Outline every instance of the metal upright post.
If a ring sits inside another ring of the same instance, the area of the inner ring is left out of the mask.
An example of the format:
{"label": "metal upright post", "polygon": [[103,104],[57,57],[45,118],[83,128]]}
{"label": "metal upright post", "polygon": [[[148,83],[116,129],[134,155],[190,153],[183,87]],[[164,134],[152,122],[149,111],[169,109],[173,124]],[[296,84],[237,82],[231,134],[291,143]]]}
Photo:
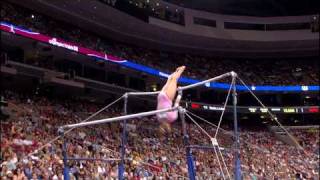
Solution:
{"label": "metal upright post", "polygon": [[[122,124],[123,124],[123,127],[121,139],[121,145],[120,150],[121,154],[121,160],[118,169],[118,179],[120,180],[124,180],[125,165],[125,154],[126,138],[126,120],[124,120]],[[124,115],[127,115],[127,107],[128,99],[128,95],[127,92],[124,96]]]}
{"label": "metal upright post", "polygon": [[70,180],[69,169],[67,162],[68,162],[67,155],[67,146],[66,141],[64,137],[64,130],[63,128],[59,128],[58,131],[59,135],[62,136],[63,143],[62,147],[63,161],[63,172],[64,180]]}
{"label": "metal upright post", "polygon": [[189,178],[191,180],[195,180],[196,174],[195,170],[194,163],[189,142],[189,137],[187,133],[185,118],[185,114],[186,110],[184,108],[180,107],[178,108],[181,121],[182,122],[183,138],[184,143],[186,152],[186,156],[188,168],[188,172]]}
{"label": "metal upright post", "polygon": [[234,126],[234,136],[236,141],[235,146],[235,154],[234,152],[235,158],[235,166],[234,179],[237,180],[241,180],[241,170],[240,153],[240,141],[238,129],[237,112],[237,98],[236,85],[235,81],[237,74],[233,72],[232,73],[233,82],[232,86],[233,90],[232,92],[233,98],[233,108]]}
{"label": "metal upright post", "polygon": [[[122,128],[121,143],[120,151],[121,153],[121,160],[118,169],[118,176],[119,180],[123,180],[124,178],[124,171],[125,167],[124,166],[124,162],[126,147],[125,147],[127,142],[126,141],[127,138],[126,137],[127,129],[126,131],[127,125],[127,120],[124,120],[122,124]],[[124,100],[123,113],[125,115],[127,115],[128,96],[127,92],[124,96]]]}

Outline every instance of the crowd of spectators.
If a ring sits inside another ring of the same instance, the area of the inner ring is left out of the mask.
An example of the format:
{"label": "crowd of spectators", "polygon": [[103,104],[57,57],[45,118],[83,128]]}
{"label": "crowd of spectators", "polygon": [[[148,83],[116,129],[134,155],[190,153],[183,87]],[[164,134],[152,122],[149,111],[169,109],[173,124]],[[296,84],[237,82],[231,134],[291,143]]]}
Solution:
{"label": "crowd of spectators", "polygon": [[[1,179],[63,179],[62,139],[60,139],[48,144],[44,149],[36,150],[57,136],[58,127],[65,124],[79,122],[98,110],[101,105],[86,101],[66,99],[51,99],[46,97],[23,95],[10,91],[4,91],[2,94],[8,102],[7,110],[10,116],[7,120],[1,122]],[[278,140],[269,132],[265,130],[249,131],[243,129],[240,134],[243,179],[308,179],[312,180],[319,179],[319,130],[310,132],[305,130],[291,131],[301,143],[305,152],[299,150]],[[126,150],[126,157],[130,159],[125,161],[125,176],[129,179],[139,179],[143,178],[154,179],[184,179],[187,175],[187,166],[185,158],[185,151],[179,123],[173,124],[172,132],[165,135],[158,134],[158,122],[153,118],[135,119],[129,122],[128,127]],[[121,123],[116,122],[97,126],[78,128],[69,133],[64,137],[68,140],[67,152],[68,156],[77,158],[81,157],[101,159],[119,158]],[[71,179],[117,179],[118,161],[82,161],[69,161]],[[222,174],[219,169],[218,161],[213,151],[196,150],[192,152],[195,160],[195,166],[198,179],[222,179]],[[220,131],[217,140],[223,149],[222,153],[231,176],[234,170],[233,145],[233,140],[227,128],[226,132]],[[194,124],[187,124],[191,144],[210,145],[210,140]],[[121,115],[120,110],[116,107],[107,110],[98,115],[97,119]],[[213,135],[215,132],[215,128],[205,127],[206,131]]]}
{"label": "crowd of spectators", "polygon": [[297,59],[277,59],[273,60],[269,59],[263,60],[248,60],[242,59],[234,60],[222,59],[211,57],[206,57],[198,55],[180,54],[139,47],[133,45],[125,44],[108,40],[70,25],[63,22],[57,21],[28,9],[7,3],[3,3],[1,10],[1,14],[2,20],[26,28],[48,35],[66,40],[98,51],[128,59],[137,63],[153,67],[165,72],[171,72],[173,68],[183,64],[188,66],[186,73],[186,77],[201,79],[205,79],[219,75],[232,70],[238,73],[241,78],[246,82],[251,85],[315,85],[319,83],[319,72],[317,59],[309,59],[305,60]]}

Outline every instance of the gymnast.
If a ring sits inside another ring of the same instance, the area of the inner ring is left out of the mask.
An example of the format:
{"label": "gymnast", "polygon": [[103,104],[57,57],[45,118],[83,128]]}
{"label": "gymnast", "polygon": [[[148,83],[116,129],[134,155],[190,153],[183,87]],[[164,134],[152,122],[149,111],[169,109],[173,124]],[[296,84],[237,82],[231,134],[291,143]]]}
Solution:
{"label": "gymnast", "polygon": [[[185,70],[185,66],[181,66],[176,69],[176,71],[169,76],[165,85],[164,85],[157,98],[158,103],[157,104],[157,110],[162,109],[171,108],[176,95],[177,87],[177,82],[181,75],[184,71]],[[157,114],[157,118],[160,123],[160,131],[161,133],[165,133],[166,131],[170,132],[171,130],[171,123],[172,123],[177,119],[178,115],[178,111],[176,110],[172,111],[163,113],[159,113]]]}

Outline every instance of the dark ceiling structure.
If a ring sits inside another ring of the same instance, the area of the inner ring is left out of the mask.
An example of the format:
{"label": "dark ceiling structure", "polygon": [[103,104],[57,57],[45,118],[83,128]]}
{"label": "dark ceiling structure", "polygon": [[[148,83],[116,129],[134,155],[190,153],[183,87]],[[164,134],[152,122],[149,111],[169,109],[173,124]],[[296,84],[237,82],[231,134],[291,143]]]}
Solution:
{"label": "dark ceiling structure", "polygon": [[5,0],[46,15],[54,19],[71,25],[86,31],[99,35],[99,37],[114,40],[117,42],[128,43],[128,42],[140,47],[145,47],[169,52],[199,54],[206,56],[224,57],[235,58],[248,58],[253,59],[257,58],[292,57],[303,57],[318,56],[319,52],[319,39],[295,40],[288,40],[275,43],[271,41],[267,42],[242,40],[225,39],[211,38],[177,32],[149,24],[135,17],[122,12],[115,8],[108,5],[104,4],[97,0],[87,1],[88,0],[67,1],[37,0],[29,0],[27,4],[19,0]]}
{"label": "dark ceiling structure", "polygon": [[202,10],[214,13],[221,14],[234,15],[257,16],[263,17],[282,16],[312,15],[319,14],[320,4],[320,0],[164,0],[164,1],[178,5],[184,7],[192,9]]}

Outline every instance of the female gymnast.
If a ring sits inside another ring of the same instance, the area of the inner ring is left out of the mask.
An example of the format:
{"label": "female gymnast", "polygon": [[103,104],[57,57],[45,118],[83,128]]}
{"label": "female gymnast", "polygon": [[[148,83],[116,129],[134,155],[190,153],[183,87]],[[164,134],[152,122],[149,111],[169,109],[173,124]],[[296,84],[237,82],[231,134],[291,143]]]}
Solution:
{"label": "female gymnast", "polygon": [[[157,101],[158,101],[157,105],[157,109],[164,109],[172,107],[174,99],[175,99],[177,88],[177,82],[181,75],[184,71],[185,70],[185,66],[181,66],[176,69],[176,71],[169,76],[166,83],[163,87],[158,96]],[[161,133],[165,133],[166,131],[170,132],[171,130],[171,126],[170,124],[174,122],[177,118],[178,116],[178,112],[177,110],[169,112],[161,113],[157,113],[157,118],[160,123],[160,131]]]}

